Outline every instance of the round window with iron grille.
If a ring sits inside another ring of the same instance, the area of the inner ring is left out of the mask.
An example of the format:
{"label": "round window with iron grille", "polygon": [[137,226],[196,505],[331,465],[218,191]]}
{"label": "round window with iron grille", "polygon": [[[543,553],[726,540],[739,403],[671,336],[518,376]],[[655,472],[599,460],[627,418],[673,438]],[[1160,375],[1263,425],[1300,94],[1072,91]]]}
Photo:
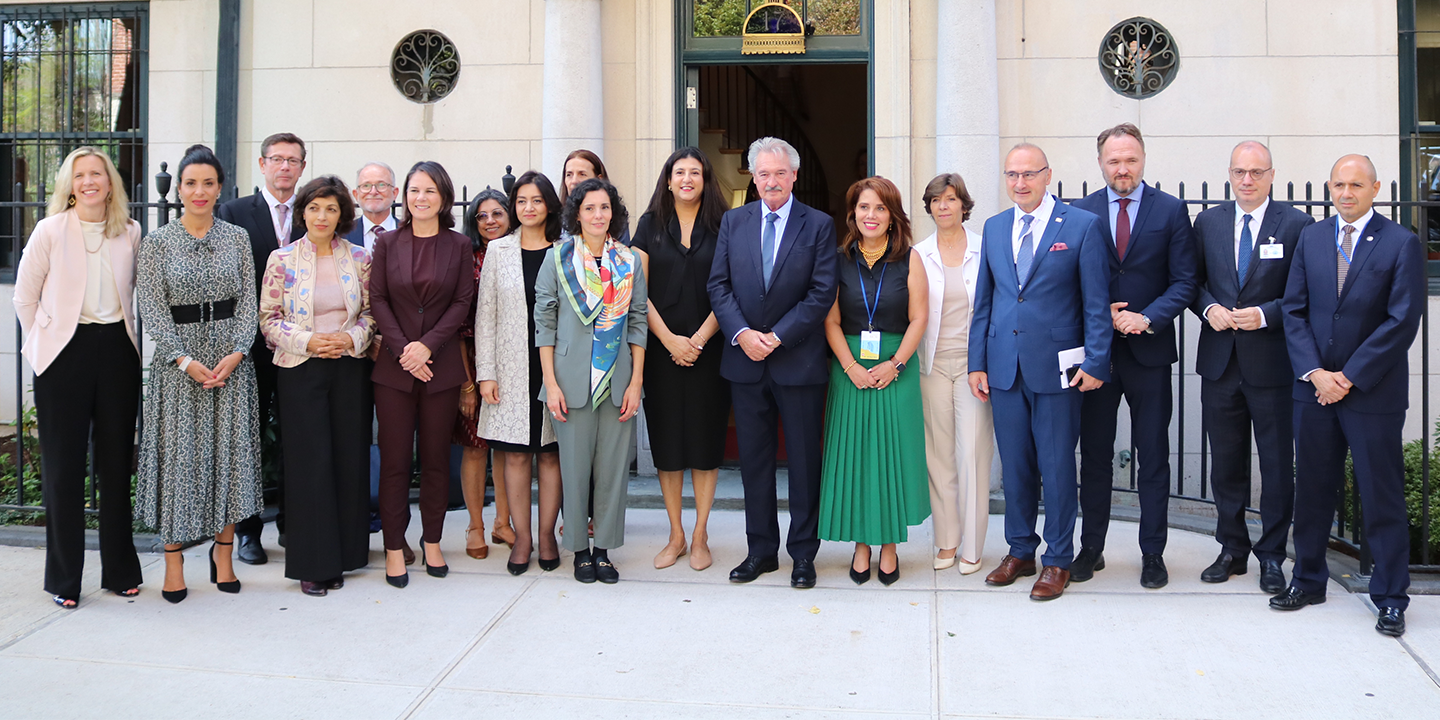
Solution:
{"label": "round window with iron grille", "polygon": [[461,67],[458,51],[452,41],[442,33],[434,30],[419,30],[406,35],[395,47],[391,61],[391,76],[396,89],[404,96],[413,102],[423,104],[434,103],[451,93],[457,83]]}
{"label": "round window with iron grille", "polygon": [[1116,24],[1106,35],[1099,50],[1099,66],[1105,81],[1117,94],[1137,99],[1153,96],[1168,87],[1177,73],[1179,61],[1178,49],[1170,32],[1158,23],[1147,18],[1135,17]]}

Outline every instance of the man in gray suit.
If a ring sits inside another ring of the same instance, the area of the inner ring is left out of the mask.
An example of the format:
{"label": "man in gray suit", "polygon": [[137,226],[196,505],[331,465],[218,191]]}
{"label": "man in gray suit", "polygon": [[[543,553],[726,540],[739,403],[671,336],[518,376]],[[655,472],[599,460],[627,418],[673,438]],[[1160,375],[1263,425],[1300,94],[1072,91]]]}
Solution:
{"label": "man in gray suit", "polygon": [[[1233,149],[1228,174],[1237,199],[1201,212],[1194,223],[1197,246],[1199,295],[1190,308],[1202,321],[1195,369],[1202,376],[1201,397],[1204,421],[1211,446],[1212,468],[1210,480],[1217,511],[1216,538],[1222,547],[1219,557],[1200,575],[1203,582],[1219,583],[1246,572],[1252,551],[1260,562],[1260,588],[1271,595],[1283,591],[1287,583],[1282,568],[1294,503],[1292,376],[1280,305],[1300,231],[1315,221],[1307,214],[1269,197],[1275,173],[1270,151],[1260,142],[1244,141]],[[1252,425],[1260,459],[1262,535],[1252,546],[1244,514],[1251,494],[1251,443]]]}

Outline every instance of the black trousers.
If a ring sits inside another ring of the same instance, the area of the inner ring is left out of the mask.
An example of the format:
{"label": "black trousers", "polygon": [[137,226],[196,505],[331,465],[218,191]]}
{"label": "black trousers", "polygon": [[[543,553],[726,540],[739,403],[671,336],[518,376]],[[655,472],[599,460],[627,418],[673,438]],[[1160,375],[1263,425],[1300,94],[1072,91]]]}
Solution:
{"label": "black trousers", "polygon": [[[271,409],[277,394],[277,369],[273,363],[273,354],[261,339],[251,347],[251,355],[257,380],[258,402],[258,413],[262,438],[266,435],[267,427],[271,425]],[[284,461],[282,457],[277,465],[281,470],[282,477],[278,479],[276,490],[277,514],[275,519],[277,532],[285,533],[285,502]],[[259,537],[264,525],[260,513],[236,523],[236,534]],[[273,462],[273,456],[280,448],[266,450],[263,464],[267,465]],[[278,411],[274,431],[280,437]],[[279,444],[283,446],[283,438]]]}
{"label": "black trousers", "polygon": [[289,516],[285,577],[314,582],[328,580],[367,564],[369,540],[369,461],[370,417],[372,387],[364,360],[353,358],[324,359],[314,357],[293,368],[277,368],[277,401],[281,424]]}
{"label": "black trousers", "polygon": [[47,550],[44,588],[51,594],[74,598],[80,596],[85,544],[84,531],[85,480],[92,437],[100,514],[101,587],[121,592],[140,585],[143,577],[132,537],[131,478],[135,454],[135,434],[140,388],[140,360],[123,322],[110,324],[80,324],[71,340],[47,369],[33,380],[42,454],[42,486],[47,518]]}
{"label": "black trousers", "polygon": [[1081,547],[1103,550],[1109,526],[1118,410],[1122,396],[1130,408],[1131,432],[1137,454],[1137,483],[1141,512],[1139,544],[1143,554],[1163,554],[1167,539],[1168,506],[1170,483],[1169,428],[1173,404],[1171,365],[1152,367],[1140,364],[1125,340],[1117,335],[1112,346],[1111,381],[1082,395],[1080,444],[1081,454],[1079,503],[1082,514]]}
{"label": "black trousers", "polygon": [[818,529],[824,410],[827,384],[789,386],[776,383],[766,367],[759,383],[732,383],[732,396],[744,491],[748,552],[750,556],[767,557],[777,555],[780,543],[776,490],[776,467],[779,422],[784,424],[788,469],[788,496],[790,520],[786,548],[791,558],[813,560],[819,548]]}
{"label": "black trousers", "polygon": [[[1295,489],[1292,383],[1271,387],[1256,386],[1244,381],[1237,356],[1232,352],[1231,361],[1217,380],[1202,379],[1201,390],[1202,409],[1211,448],[1212,467],[1210,481],[1217,512],[1216,539],[1228,553],[1240,558],[1247,557],[1252,551],[1259,560],[1283,561],[1286,557],[1286,542],[1293,514]],[[1251,449],[1252,427],[1260,462],[1262,535],[1253,545],[1245,521],[1245,511],[1251,495]]]}

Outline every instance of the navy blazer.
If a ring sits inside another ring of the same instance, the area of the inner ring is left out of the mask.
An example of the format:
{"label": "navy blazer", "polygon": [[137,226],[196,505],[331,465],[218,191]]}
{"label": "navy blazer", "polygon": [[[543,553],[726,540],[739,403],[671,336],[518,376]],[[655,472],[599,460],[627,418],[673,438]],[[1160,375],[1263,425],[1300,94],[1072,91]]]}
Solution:
{"label": "navy blazer", "polygon": [[[731,382],[757,383],[767,366],[772,378],[780,385],[814,385],[828,382],[827,347],[822,324],[837,296],[837,240],[832,218],[795,200],[793,204],[773,267],[771,286],[765,289],[761,264],[762,200],[725,212],[720,228],[708,286],[713,311],[719,323],[724,346],[720,375]],[[752,361],[731,339],[745,327],[764,333],[774,332],[783,344],[761,362]]]}
{"label": "navy blazer", "polygon": [[1146,184],[1123,263],[1116,249],[1108,218],[1108,195],[1106,187],[1072,204],[1098,216],[1108,252],[1110,271],[1110,302],[1127,302],[1126,310],[1143,314],[1151,320],[1151,333],[1123,335],[1116,331],[1115,341],[1126,341],[1141,365],[1154,367],[1176,363],[1178,359],[1174,320],[1194,300],[1197,290],[1197,273],[1192,228],[1186,206],[1183,202]]}
{"label": "navy blazer", "polygon": [[1282,302],[1286,339],[1295,377],[1294,400],[1316,403],[1313,385],[1298,378],[1316,368],[1342,372],[1354,385],[1339,405],[1360,413],[1396,413],[1408,409],[1408,353],[1419,328],[1427,291],[1425,254],[1416,234],[1377,213],[1357,237],[1343,290],[1337,298],[1337,216],[1308,226],[1301,233]]}
{"label": "navy blazer", "polygon": [[1008,390],[1014,387],[1018,367],[1027,387],[1035,393],[1054,394],[1079,391],[1061,388],[1058,352],[1083,345],[1085,349],[1084,372],[1102,381],[1110,381],[1110,351],[1113,333],[1109,307],[1109,271],[1099,227],[1103,220],[1083,210],[1058,203],[1040,239],[1028,282],[1020,288],[1014,260],[1012,235],[1014,207],[989,218],[984,224],[981,257],[969,339],[969,372],[988,372],[988,383],[993,389]]}
{"label": "navy blazer", "polygon": [[[1315,222],[1310,215],[1282,202],[1271,200],[1255,234],[1247,277],[1239,279],[1235,256],[1235,202],[1229,201],[1201,212],[1195,219],[1199,291],[1190,309],[1202,321],[1195,367],[1198,374],[1209,380],[1218,380],[1228,366],[1232,354],[1238,359],[1240,373],[1245,381],[1255,386],[1280,387],[1293,382],[1280,304],[1301,230]],[[1264,315],[1266,327],[1253,331],[1233,330],[1216,332],[1205,319],[1203,311],[1214,303],[1226,308],[1259,307]],[[1281,247],[1281,257],[1265,259],[1259,254],[1262,243]]]}
{"label": "navy blazer", "polygon": [[[215,214],[221,219],[244,228],[249,236],[256,273],[257,285],[257,298],[259,290],[258,283],[263,277],[266,264],[271,253],[279,247],[270,210],[262,193],[257,190],[253,195],[235,199],[219,206]],[[290,242],[294,241],[305,235],[304,222],[295,223],[292,215]]]}
{"label": "navy blazer", "polygon": [[351,230],[345,237],[346,240],[355,245],[364,247],[364,224],[363,217],[357,214],[354,220],[353,226]]}

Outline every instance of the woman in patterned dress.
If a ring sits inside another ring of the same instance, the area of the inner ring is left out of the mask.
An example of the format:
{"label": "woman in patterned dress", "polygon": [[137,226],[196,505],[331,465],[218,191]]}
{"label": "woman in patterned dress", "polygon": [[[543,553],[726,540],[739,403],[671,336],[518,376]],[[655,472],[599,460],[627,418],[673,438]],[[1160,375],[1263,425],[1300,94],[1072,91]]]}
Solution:
{"label": "woman in patterned dress", "polygon": [[[471,321],[461,328],[462,352],[470,382],[461,389],[460,414],[456,420],[452,443],[462,446],[461,485],[471,523],[467,528],[466,554],[480,560],[488,557],[489,548],[485,541],[483,514],[487,453],[490,447],[478,434],[478,394],[475,388],[475,348],[473,319],[477,312],[478,292],[470,310]],[[463,225],[464,234],[471,239],[474,256],[474,278],[478,286],[488,243],[509,233],[510,220],[505,208],[507,198],[503,192],[488,187],[473,199],[466,209]],[[496,515],[491,540],[498,544],[513,545],[516,535],[510,524],[503,469],[503,452],[496,451],[494,475]]]}
{"label": "woman in patterned dress", "polygon": [[213,212],[224,182],[224,171],[211,150],[198,144],[187,150],[177,173],[184,214],[143,239],[137,263],[137,285],[142,326],[155,344],[149,375],[136,492],[141,520],[157,530],[166,552],[166,573],[161,595],[174,604],[186,598],[181,551],[184,543],[213,534],[209,553],[210,579],[222,592],[238,593],[241,586],[233,571],[231,547],[235,523],[262,510],[257,389],[253,364],[247,354],[257,329],[257,302],[249,239],[244,230],[214,217]]}

